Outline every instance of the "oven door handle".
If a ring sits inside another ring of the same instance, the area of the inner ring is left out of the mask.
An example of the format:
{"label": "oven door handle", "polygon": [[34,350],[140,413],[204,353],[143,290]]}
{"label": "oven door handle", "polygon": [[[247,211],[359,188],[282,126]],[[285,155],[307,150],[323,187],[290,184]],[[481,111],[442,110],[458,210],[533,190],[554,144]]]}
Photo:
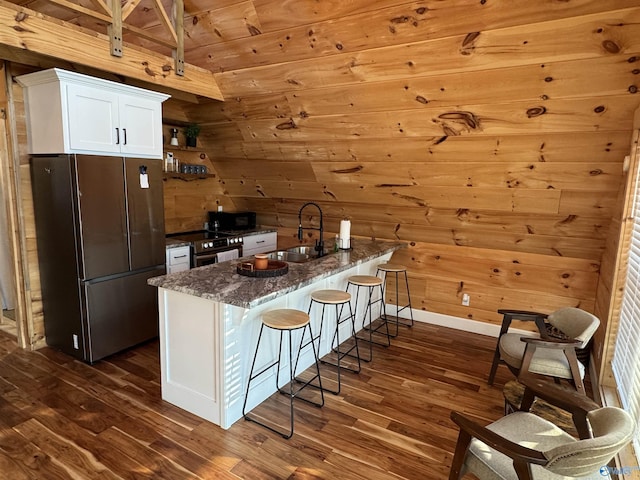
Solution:
{"label": "oven door handle", "polygon": [[[193,267],[201,266],[213,263],[218,263],[218,254],[222,252],[237,250],[238,252],[238,258],[242,256],[242,251],[240,247],[233,248],[229,248],[215,252],[200,254],[193,254]],[[209,261],[213,259],[215,260],[213,262]]]}

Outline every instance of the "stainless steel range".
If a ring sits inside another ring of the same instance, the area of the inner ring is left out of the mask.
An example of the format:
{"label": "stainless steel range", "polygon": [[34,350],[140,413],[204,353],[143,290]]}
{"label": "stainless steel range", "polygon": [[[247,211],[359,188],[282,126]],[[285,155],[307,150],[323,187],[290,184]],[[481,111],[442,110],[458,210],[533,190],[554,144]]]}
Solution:
{"label": "stainless steel range", "polygon": [[200,231],[190,232],[168,235],[172,238],[188,242],[191,244],[191,267],[193,268],[241,257],[242,255],[242,236],[234,234],[204,230]]}

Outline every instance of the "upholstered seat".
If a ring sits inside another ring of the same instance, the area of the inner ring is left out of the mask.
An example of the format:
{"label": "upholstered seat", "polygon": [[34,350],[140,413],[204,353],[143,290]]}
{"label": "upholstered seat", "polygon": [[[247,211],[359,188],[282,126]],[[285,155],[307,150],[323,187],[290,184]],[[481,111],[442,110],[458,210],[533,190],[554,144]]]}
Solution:
{"label": "upholstered seat", "polygon": [[529,391],[551,403],[555,400],[565,408],[571,409],[577,424],[587,425],[588,437],[576,439],[552,423],[528,412],[521,411],[510,414],[485,427],[456,412],[452,412],[451,419],[461,427],[449,479],[456,480],[466,473],[472,473],[482,480],[554,480],[574,478],[594,479],[598,473],[633,437],[634,423],[630,415],[622,409],[611,407],[600,407],[576,391],[567,390],[552,383],[534,380],[530,377],[524,380]]}
{"label": "upholstered seat", "polygon": [[[571,380],[579,391],[584,392],[583,380],[586,368],[577,358],[576,349],[586,348],[591,338],[601,323],[596,316],[579,308],[565,307],[547,315],[531,312],[504,310],[499,311],[504,315],[503,324],[496,348],[496,352],[489,378],[489,384],[493,382],[498,362],[502,360],[517,375],[526,372]],[[520,334],[507,331],[512,319],[535,321],[539,331],[538,337],[524,337]],[[555,338],[550,336],[545,325],[545,320],[557,333]]]}

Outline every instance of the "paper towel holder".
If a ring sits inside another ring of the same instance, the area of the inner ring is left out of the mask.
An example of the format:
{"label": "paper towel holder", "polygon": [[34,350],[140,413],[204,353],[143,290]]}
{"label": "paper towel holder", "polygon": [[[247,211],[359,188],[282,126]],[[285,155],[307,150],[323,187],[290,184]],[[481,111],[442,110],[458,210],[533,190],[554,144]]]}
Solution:
{"label": "paper towel holder", "polygon": [[[350,237],[347,239],[338,238],[339,242],[339,249],[345,251],[352,250],[352,241],[353,237]],[[345,240],[347,240],[348,241],[345,247]]]}

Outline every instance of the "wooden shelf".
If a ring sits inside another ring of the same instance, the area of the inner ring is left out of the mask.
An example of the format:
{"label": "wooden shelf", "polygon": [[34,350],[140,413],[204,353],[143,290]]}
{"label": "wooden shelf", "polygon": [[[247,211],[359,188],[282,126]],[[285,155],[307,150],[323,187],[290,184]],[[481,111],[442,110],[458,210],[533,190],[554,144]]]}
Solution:
{"label": "wooden shelf", "polygon": [[173,179],[177,179],[185,181],[192,181],[200,179],[214,178],[217,176],[214,174],[190,174],[175,172],[163,172],[163,180]]}
{"label": "wooden shelf", "polygon": [[163,148],[164,152],[171,151],[183,151],[199,153],[205,153],[203,150],[197,147],[191,147],[179,145],[178,146],[170,145],[169,146],[168,144],[163,146]]}

